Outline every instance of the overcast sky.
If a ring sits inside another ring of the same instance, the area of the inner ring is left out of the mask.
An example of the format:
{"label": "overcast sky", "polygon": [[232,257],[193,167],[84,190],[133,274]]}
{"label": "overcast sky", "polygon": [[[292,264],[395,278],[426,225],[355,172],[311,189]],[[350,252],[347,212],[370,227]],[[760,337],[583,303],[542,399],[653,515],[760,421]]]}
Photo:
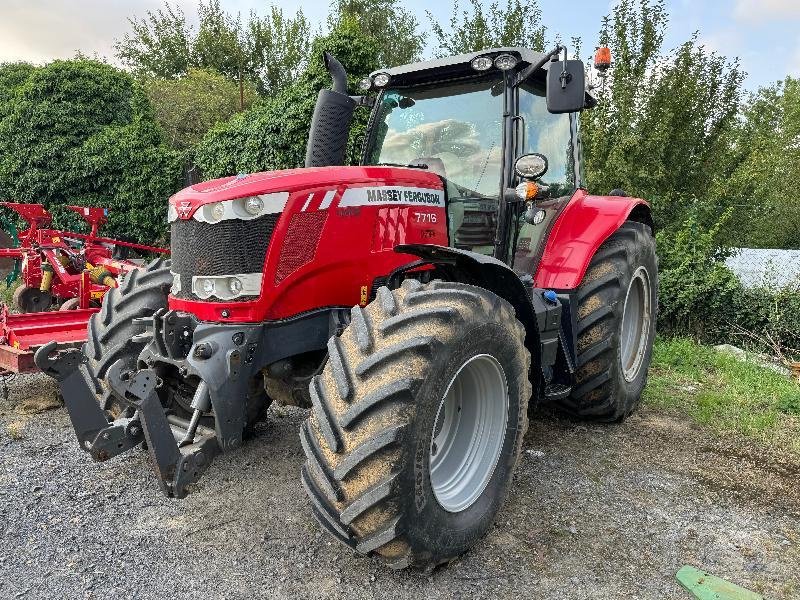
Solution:
{"label": "overcast sky", "polygon": [[[702,44],[730,56],[738,56],[749,75],[746,86],[753,88],[781,79],[787,74],[800,77],[800,0],[666,0],[672,18],[666,46],[673,47],[686,39],[695,31],[699,31]],[[162,5],[161,0],[86,0],[82,2],[51,0],[0,0],[0,61],[25,60],[40,63],[56,58],[69,58],[78,50],[84,53],[113,59],[113,42],[128,30],[127,16],[141,16]],[[606,0],[539,0],[551,34],[560,33],[565,40],[576,35],[584,39],[584,48],[594,48],[601,19],[613,2]],[[328,9],[328,2],[299,2],[295,0],[222,0],[223,6],[231,12],[265,12],[269,4],[276,4],[293,13],[301,6],[312,22],[323,23]],[[422,23],[426,22],[425,9],[431,10],[440,21],[448,20],[452,5],[450,0],[403,0],[403,6],[417,14]],[[194,1],[177,0],[188,17],[195,16]]]}

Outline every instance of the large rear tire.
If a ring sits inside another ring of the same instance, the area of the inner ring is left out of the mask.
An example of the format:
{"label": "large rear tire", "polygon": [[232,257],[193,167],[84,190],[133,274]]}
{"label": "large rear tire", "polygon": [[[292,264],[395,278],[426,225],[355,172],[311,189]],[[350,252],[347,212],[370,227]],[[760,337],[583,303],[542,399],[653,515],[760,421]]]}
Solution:
{"label": "large rear tire", "polygon": [[655,332],[658,280],[655,240],[649,226],[628,220],[602,244],[593,258],[577,291],[577,332],[576,385],[570,397],[558,404],[559,408],[571,415],[584,419],[602,422],[622,421],[638,407],[647,378]]}
{"label": "large rear tire", "polygon": [[530,355],[524,345],[525,331],[508,303],[487,290],[462,284],[437,281],[424,285],[409,279],[396,291],[381,287],[375,300],[365,308],[353,307],[351,323],[341,335],[328,341],[329,359],[321,375],[314,377],[310,387],[313,409],[300,434],[307,461],[300,473],[317,519],[335,538],[362,554],[376,554],[392,568],[416,567],[430,569],[465,552],[486,533],[506,496],[527,426],[527,406],[532,390],[528,379]]}

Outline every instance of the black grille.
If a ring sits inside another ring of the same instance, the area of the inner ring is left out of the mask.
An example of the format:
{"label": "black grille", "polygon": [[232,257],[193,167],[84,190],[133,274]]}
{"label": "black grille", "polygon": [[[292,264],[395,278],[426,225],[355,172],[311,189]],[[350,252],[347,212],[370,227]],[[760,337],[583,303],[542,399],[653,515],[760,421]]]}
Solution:
{"label": "black grille", "polygon": [[[262,272],[267,249],[280,213],[274,213],[250,220],[231,219],[213,224],[199,222],[193,219],[174,221],[171,226],[171,245],[172,271],[180,275],[181,291],[175,296],[188,299],[197,299],[191,292],[192,276],[215,276]],[[251,295],[235,299],[239,301],[252,300]]]}

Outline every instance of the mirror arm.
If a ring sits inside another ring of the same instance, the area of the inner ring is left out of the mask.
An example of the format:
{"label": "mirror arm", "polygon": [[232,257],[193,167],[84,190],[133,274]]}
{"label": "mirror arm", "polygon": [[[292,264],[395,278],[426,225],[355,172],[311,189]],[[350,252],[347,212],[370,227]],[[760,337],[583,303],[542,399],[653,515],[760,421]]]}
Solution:
{"label": "mirror arm", "polygon": [[557,57],[561,52],[566,50],[565,46],[559,44],[552,50],[546,54],[536,63],[530,65],[518,73],[512,83],[512,87],[516,87],[541,68],[554,57]]}

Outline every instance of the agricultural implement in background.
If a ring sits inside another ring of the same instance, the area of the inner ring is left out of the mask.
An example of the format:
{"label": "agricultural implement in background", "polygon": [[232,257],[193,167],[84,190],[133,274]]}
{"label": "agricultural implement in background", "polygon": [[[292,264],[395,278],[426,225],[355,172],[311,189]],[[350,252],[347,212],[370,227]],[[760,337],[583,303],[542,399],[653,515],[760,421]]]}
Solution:
{"label": "agricultural implement in background", "polygon": [[168,249],[121,241],[97,235],[100,227],[107,221],[107,208],[68,206],[90,225],[89,234],[50,228],[53,216],[40,204],[2,202],[0,204],[16,212],[27,222],[28,228],[18,233],[12,226],[9,232],[0,232],[0,274],[9,284],[19,277],[22,281],[14,294],[14,303],[19,313],[13,313],[4,304],[0,309],[0,372],[26,372],[35,370],[32,351],[52,340],[71,347],[86,341],[86,328],[90,316],[99,310],[102,298],[110,288],[116,287],[119,276],[141,266],[141,260],[119,258],[131,250],[143,253],[169,253]]}

